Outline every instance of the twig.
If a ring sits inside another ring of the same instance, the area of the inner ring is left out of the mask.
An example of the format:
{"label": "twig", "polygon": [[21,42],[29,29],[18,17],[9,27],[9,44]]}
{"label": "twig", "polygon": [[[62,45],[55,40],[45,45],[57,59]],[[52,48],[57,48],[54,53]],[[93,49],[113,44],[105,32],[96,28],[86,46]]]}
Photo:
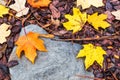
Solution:
{"label": "twig", "polygon": [[7,0],[6,0],[7,4],[5,5],[8,6],[11,2],[13,0],[9,0],[7,3]]}
{"label": "twig", "polygon": [[39,34],[40,37],[49,38],[54,38],[54,35],[50,34]]}
{"label": "twig", "polygon": [[115,80],[118,80],[115,74],[111,72],[111,73],[113,76]]}
{"label": "twig", "polygon": [[14,17],[19,20],[23,20],[19,18],[11,13],[8,13],[9,15]]}
{"label": "twig", "polygon": [[47,23],[46,25],[42,25],[40,22],[36,21],[38,25],[42,27],[42,28],[47,30],[52,33],[54,33],[54,31],[46,27]]}
{"label": "twig", "polygon": [[105,36],[99,37],[87,38],[83,38],[79,39],[81,38],[77,39],[54,39],[52,40],[61,41],[86,41],[97,40],[110,39],[116,39],[120,38],[120,36],[116,35],[112,35],[114,36]]}
{"label": "twig", "polygon": [[75,75],[78,77],[91,79],[95,80],[93,79],[100,80],[104,80],[104,79],[92,77],[88,76],[80,75]]}
{"label": "twig", "polygon": [[23,27],[25,22],[31,15],[31,13],[27,15],[27,17],[22,19],[22,25]]}

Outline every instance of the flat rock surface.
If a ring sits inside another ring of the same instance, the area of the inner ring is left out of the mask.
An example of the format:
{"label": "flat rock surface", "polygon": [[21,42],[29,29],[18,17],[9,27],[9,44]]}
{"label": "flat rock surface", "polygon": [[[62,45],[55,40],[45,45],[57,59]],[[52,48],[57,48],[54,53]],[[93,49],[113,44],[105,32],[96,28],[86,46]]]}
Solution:
{"label": "flat rock surface", "polygon": [[[13,50],[10,57],[9,61],[14,60],[18,60],[19,63],[20,64],[14,67],[10,68],[11,77],[12,79],[10,80],[89,80],[91,79],[80,78],[75,75],[77,75],[92,76],[93,76],[93,74],[89,72],[85,71],[83,61],[82,59],[76,59],[76,55],[79,51],[81,48],[82,47],[78,44],[73,44],[69,42],[65,42],[50,40],[51,39],[41,38],[44,40],[46,48],[47,48],[48,52],[37,52],[38,56],[36,59],[35,64],[33,64],[25,58],[24,54],[21,58],[22,59],[18,59],[15,53],[16,49],[16,46]],[[34,32],[43,33],[43,34],[47,33],[47,32],[43,30],[43,29],[36,25],[30,25],[25,28],[26,32],[32,31]],[[19,34],[21,35],[25,35],[24,30]]]}

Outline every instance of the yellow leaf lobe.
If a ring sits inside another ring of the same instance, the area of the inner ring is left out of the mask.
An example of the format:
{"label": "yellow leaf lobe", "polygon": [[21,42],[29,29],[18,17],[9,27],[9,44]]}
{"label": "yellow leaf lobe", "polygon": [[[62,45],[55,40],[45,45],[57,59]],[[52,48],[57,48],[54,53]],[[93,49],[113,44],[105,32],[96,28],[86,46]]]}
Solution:
{"label": "yellow leaf lobe", "polygon": [[87,20],[87,14],[85,13],[81,13],[79,9],[75,8],[73,8],[73,15],[67,14],[66,13],[65,18],[69,20],[68,22],[64,22],[63,25],[67,30],[73,30],[73,33],[75,33],[81,30],[86,22]]}
{"label": "yellow leaf lobe", "polygon": [[79,51],[78,56],[77,54],[76,58],[85,57],[86,57],[85,60],[85,66],[87,70],[95,61],[102,67],[103,62],[104,58],[103,55],[107,53],[99,46],[94,46],[91,44],[87,44],[83,45],[84,48],[83,49]]}
{"label": "yellow leaf lobe", "polygon": [[8,14],[9,9],[2,5],[0,5],[0,17],[3,17],[4,14]]}
{"label": "yellow leaf lobe", "polygon": [[100,27],[104,29],[110,26],[110,24],[104,20],[107,19],[107,15],[105,14],[100,14],[99,16],[97,12],[91,15],[88,15],[88,20],[89,24],[91,24],[94,28],[98,30],[99,28]]}

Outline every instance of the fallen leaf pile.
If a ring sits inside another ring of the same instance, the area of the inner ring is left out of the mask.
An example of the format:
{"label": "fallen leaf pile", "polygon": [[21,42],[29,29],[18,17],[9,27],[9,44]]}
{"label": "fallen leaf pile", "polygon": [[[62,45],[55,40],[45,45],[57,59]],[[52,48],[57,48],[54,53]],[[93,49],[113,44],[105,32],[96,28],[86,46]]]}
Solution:
{"label": "fallen leaf pile", "polygon": [[[16,54],[20,59],[23,52],[25,56],[30,62],[35,63],[35,60],[37,56],[37,50],[45,52],[47,51],[47,47],[45,47],[45,43],[41,38],[43,37],[48,38],[54,38],[51,40],[62,41],[70,41],[73,43],[77,43],[81,45],[83,45],[83,49],[81,49],[78,53],[76,57],[77,58],[85,57],[85,66],[86,70],[92,69],[93,73],[95,77],[94,79],[99,79],[114,80],[120,80],[120,68],[119,70],[120,64],[120,17],[120,0],[0,0],[0,64],[3,63],[6,67],[11,52],[15,45],[14,44],[18,45],[17,46],[16,50]],[[31,24],[35,24],[42,28],[46,30],[46,32],[51,33],[49,34],[41,34],[34,32],[29,31],[27,34],[25,28],[24,31],[25,35],[21,36],[19,36],[19,34],[22,28]],[[0,80],[9,80],[1,78],[1,67],[0,70]],[[55,34],[56,37],[55,38],[54,37]]]}
{"label": "fallen leaf pile", "polygon": [[23,36],[19,37],[19,38],[16,43],[17,47],[18,46],[16,50],[16,53],[19,58],[21,57],[21,52],[24,51],[26,58],[28,58],[33,64],[34,62],[34,61],[37,55],[36,50],[45,51],[47,51],[44,45],[44,41],[43,40],[38,38],[40,34],[34,32],[33,34],[33,32],[29,32],[29,33]]}

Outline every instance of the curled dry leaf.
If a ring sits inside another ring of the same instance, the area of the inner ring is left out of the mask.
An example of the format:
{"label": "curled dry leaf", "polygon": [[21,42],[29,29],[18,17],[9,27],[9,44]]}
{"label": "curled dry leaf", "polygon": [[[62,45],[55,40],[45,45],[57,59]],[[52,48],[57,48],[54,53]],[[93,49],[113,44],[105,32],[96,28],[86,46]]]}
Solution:
{"label": "curled dry leaf", "polygon": [[68,30],[73,30],[73,33],[80,31],[83,27],[87,20],[87,14],[85,13],[81,13],[79,9],[75,8],[73,8],[73,15],[67,14],[66,13],[65,18],[66,18],[70,21],[63,23],[63,26]]}
{"label": "curled dry leaf", "polygon": [[92,5],[96,7],[99,7],[104,5],[102,1],[104,0],[77,0],[77,6],[81,5],[83,9],[84,9],[88,8]]}
{"label": "curled dry leaf", "polygon": [[7,23],[2,23],[4,24],[0,25],[0,34],[3,34],[1,35],[0,36],[0,42],[2,45],[5,41],[6,43],[6,37],[8,37],[10,35],[11,31],[7,29],[11,26],[9,25],[5,24]]}
{"label": "curled dry leaf", "polygon": [[111,23],[113,22],[111,21],[115,19],[111,12],[110,11],[106,11],[105,13],[107,16],[107,20],[110,24]]}
{"label": "curled dry leaf", "polygon": [[99,16],[97,12],[91,15],[88,15],[88,21],[94,28],[98,30],[99,28],[100,27],[104,29],[110,26],[110,24],[104,20],[107,19],[107,15],[105,14],[100,14]]}
{"label": "curled dry leaf", "polygon": [[59,10],[52,4],[51,3],[49,7],[52,13],[52,17],[54,18],[58,18],[56,19],[60,18],[60,14],[61,15]]}
{"label": "curled dry leaf", "polygon": [[87,57],[85,59],[85,66],[87,70],[95,61],[102,67],[103,66],[103,62],[104,58],[103,55],[107,53],[101,48],[103,47],[97,46],[98,47],[91,45],[93,44],[87,44],[82,46],[85,47],[81,50],[79,52],[77,56],[77,58],[83,57]]}
{"label": "curled dry leaf", "polygon": [[112,13],[115,17],[115,19],[120,20],[120,10],[116,10],[118,11],[113,11]]}
{"label": "curled dry leaf", "polygon": [[51,24],[55,25],[55,28],[59,28],[57,27],[60,26],[60,20],[58,19],[55,20],[51,15]]}
{"label": "curled dry leaf", "polygon": [[55,32],[52,34],[59,36],[61,36],[67,33],[69,31],[63,30]]}
{"label": "curled dry leaf", "polygon": [[4,6],[0,4],[0,17],[3,17],[4,14],[8,14],[9,9]]}
{"label": "curled dry leaf", "polygon": [[10,8],[16,11],[17,11],[17,12],[16,16],[19,17],[20,17],[27,14],[29,10],[29,8],[27,7],[25,7],[26,0],[15,0],[15,3],[9,6]]}
{"label": "curled dry leaf", "polygon": [[44,7],[48,7],[48,6],[51,1],[49,0],[27,0],[28,3],[33,7],[37,8]]}

